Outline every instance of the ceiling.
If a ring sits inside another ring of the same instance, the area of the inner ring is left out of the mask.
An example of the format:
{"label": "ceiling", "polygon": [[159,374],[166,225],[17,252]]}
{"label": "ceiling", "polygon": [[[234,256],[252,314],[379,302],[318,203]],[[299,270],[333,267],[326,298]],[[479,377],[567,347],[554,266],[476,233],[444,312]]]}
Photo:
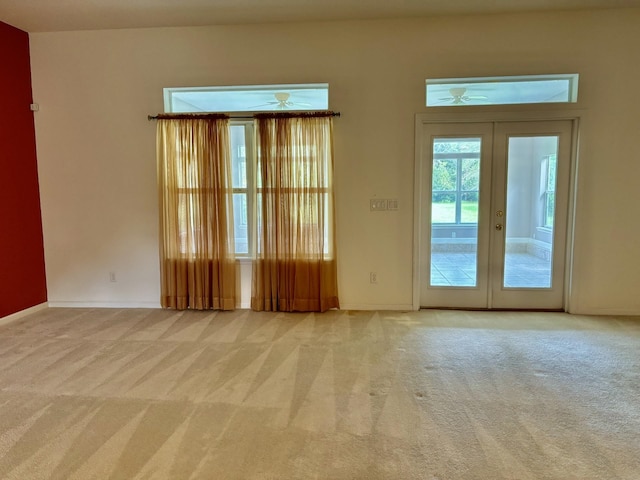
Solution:
{"label": "ceiling", "polygon": [[338,20],[397,18],[438,15],[519,12],[558,10],[640,7],[640,0],[0,0],[0,20],[28,32],[34,32],[184,26]]}

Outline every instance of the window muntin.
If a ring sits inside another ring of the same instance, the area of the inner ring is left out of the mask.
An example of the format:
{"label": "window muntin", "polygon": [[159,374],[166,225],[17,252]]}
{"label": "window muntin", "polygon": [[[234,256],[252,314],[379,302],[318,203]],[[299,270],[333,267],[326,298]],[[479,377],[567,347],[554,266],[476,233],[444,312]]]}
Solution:
{"label": "window muntin", "polygon": [[561,74],[559,75],[543,75],[521,76],[465,78],[426,79],[426,107],[444,106],[527,104],[552,103],[573,103],[577,102],[579,74]]}
{"label": "window muntin", "polygon": [[327,83],[299,84],[240,86],[185,87],[164,89],[165,113],[224,112],[292,111],[317,110],[327,110],[329,106],[328,98],[329,88]]}

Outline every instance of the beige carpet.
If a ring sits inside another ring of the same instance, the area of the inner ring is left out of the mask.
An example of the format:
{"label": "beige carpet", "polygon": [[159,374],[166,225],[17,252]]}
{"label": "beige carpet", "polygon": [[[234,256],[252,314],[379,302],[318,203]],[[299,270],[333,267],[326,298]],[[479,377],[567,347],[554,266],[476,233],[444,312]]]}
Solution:
{"label": "beige carpet", "polygon": [[640,320],[553,314],[430,311],[416,312],[333,312],[326,314],[266,314],[244,311],[229,313],[178,312],[155,310],[47,309],[0,328],[0,479],[439,479],[640,479]]}

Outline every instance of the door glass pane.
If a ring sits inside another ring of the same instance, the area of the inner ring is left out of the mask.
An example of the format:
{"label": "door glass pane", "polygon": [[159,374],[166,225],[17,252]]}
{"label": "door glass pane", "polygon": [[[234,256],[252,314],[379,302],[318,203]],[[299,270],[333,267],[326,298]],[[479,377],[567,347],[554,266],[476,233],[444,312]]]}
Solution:
{"label": "door glass pane", "polygon": [[[552,288],[552,264],[557,158],[559,136],[536,136],[534,137],[510,137],[508,147],[507,190],[504,271],[503,286],[509,288]],[[501,218],[496,217],[496,224],[500,223]]]}
{"label": "door glass pane", "polygon": [[431,232],[431,259],[430,286],[473,287],[477,285],[477,251],[481,137],[471,138],[436,138],[433,143]]}

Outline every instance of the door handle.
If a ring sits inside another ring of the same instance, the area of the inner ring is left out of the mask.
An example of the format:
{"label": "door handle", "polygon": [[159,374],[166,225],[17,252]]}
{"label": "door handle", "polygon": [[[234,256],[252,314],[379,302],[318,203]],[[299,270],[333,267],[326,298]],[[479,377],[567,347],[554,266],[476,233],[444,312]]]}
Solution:
{"label": "door handle", "polygon": [[503,225],[501,224],[496,224],[495,228],[498,232],[499,231],[503,230]]}

